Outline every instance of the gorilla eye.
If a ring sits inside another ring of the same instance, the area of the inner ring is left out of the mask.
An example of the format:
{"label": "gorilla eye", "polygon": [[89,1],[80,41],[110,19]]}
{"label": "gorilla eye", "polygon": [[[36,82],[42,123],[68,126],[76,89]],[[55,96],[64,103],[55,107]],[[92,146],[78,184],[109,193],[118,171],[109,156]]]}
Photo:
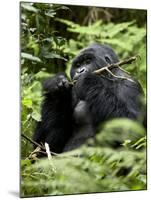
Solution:
{"label": "gorilla eye", "polygon": [[77,68],[80,67],[80,63],[76,63],[76,65],[75,65]]}
{"label": "gorilla eye", "polygon": [[88,64],[92,61],[91,60],[89,57],[88,59],[86,59],[85,63]]}
{"label": "gorilla eye", "polygon": [[105,56],[105,61],[109,64],[111,64],[111,61],[109,57],[107,56]]}

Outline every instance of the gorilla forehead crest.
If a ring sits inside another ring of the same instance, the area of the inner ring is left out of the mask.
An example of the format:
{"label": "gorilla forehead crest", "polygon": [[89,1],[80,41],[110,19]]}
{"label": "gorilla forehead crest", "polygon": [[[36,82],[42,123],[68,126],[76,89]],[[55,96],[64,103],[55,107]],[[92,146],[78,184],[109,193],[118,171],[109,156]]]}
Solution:
{"label": "gorilla forehead crest", "polygon": [[80,53],[73,61],[79,58],[84,56],[85,55],[91,56],[96,58],[94,59],[99,59],[103,60],[108,63],[110,63],[108,64],[114,63],[119,61],[117,56],[114,51],[110,46],[106,45],[102,45],[95,43],[96,44],[92,44],[88,46],[89,47],[83,49]]}

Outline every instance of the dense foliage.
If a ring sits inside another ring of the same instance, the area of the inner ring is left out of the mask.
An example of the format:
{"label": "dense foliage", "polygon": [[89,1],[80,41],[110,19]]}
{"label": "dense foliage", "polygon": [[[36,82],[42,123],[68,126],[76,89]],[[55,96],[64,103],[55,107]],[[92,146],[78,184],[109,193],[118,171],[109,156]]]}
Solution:
{"label": "dense foliage", "polygon": [[[40,105],[42,100],[41,89],[41,84],[46,78],[51,76],[60,71],[66,71],[69,77],[69,71],[72,58],[76,55],[79,50],[91,43],[98,42],[111,45],[119,55],[120,60],[136,55],[141,56],[134,64],[128,65],[125,69],[131,73],[141,84],[146,95],[146,26],[145,22],[146,16],[146,11],[85,7],[81,7],[33,3],[21,3],[21,106],[22,110],[21,119],[21,132],[31,138],[35,126],[35,122],[40,120]],[[37,160],[34,164],[30,160],[26,159],[32,151],[32,144],[23,138],[21,140],[21,196],[31,196],[52,195],[80,193],[101,192],[127,190],[135,190],[146,189],[146,133],[143,127],[135,122],[125,119],[111,121],[105,124],[95,139],[87,141],[92,147],[86,145],[75,151],[56,156],[50,161],[46,159]],[[121,144],[121,148],[116,148],[117,144]]]}

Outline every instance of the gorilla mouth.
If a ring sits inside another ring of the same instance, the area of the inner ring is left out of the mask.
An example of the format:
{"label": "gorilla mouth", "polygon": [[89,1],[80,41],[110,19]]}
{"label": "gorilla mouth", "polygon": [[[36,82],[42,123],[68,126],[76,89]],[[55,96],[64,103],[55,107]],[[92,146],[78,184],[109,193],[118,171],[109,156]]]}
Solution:
{"label": "gorilla mouth", "polygon": [[73,80],[76,80],[81,76],[89,71],[89,66],[87,65],[86,65],[79,67],[76,71],[74,77],[73,75]]}
{"label": "gorilla mouth", "polygon": [[81,75],[79,74],[75,74],[74,78],[73,76],[73,81],[77,81],[78,79]]}
{"label": "gorilla mouth", "polygon": [[86,70],[80,73],[78,73],[76,72],[73,78],[73,80],[78,80],[79,78],[80,77],[84,75],[84,74],[88,72],[88,70]]}

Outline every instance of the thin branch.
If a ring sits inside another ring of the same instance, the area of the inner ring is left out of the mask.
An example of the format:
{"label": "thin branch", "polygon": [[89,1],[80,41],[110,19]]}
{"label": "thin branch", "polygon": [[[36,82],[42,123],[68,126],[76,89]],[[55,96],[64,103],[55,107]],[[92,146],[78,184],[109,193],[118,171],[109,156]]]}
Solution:
{"label": "thin branch", "polygon": [[[30,138],[26,136],[26,135],[22,133],[21,136],[23,137],[31,143],[43,150],[44,151],[39,151],[41,150],[37,151],[38,152],[45,154],[46,154],[46,150],[45,147],[36,142]],[[51,152],[52,156],[53,155],[57,156],[60,155],[54,152]],[[36,154],[35,153],[37,152],[35,150],[37,149],[35,149],[32,153]],[[34,151],[35,151],[35,152],[34,152]]]}
{"label": "thin branch", "polygon": [[53,172],[56,173],[56,168],[54,164],[53,163],[52,157],[50,149],[49,144],[45,142],[45,146],[48,159],[49,160],[52,167]]}
{"label": "thin branch", "polygon": [[[45,149],[46,145],[44,146],[41,145],[31,139],[25,135],[23,134],[20,135],[25,138],[27,140],[33,144],[37,146],[30,154],[26,159],[33,159],[38,158],[38,156],[37,158],[38,154],[42,154],[46,156],[47,154],[47,157],[50,152],[49,159],[51,155],[53,155],[57,157],[58,158],[66,158],[70,156],[62,156],[61,154],[55,153],[51,151],[50,150],[49,146],[46,151],[46,147]],[[48,145],[49,144],[45,143],[46,144]],[[72,156],[77,156],[75,155],[74,155]],[[55,167],[54,170],[55,172]],[[42,149],[44,150],[41,150]]]}
{"label": "thin branch", "polygon": [[45,142],[45,146],[47,155],[49,160],[53,159],[52,158],[49,146],[49,144]]}
{"label": "thin branch", "polygon": [[30,138],[22,133],[21,136],[23,137],[31,143],[37,146],[38,147],[39,147],[44,150],[46,149],[41,145]]}
{"label": "thin branch", "polygon": [[129,74],[131,73],[125,70],[119,66],[118,67],[119,69],[124,72],[128,74]]}
{"label": "thin branch", "polygon": [[113,63],[104,67],[94,71],[93,73],[99,75],[100,74],[108,68],[109,69],[121,66],[126,64],[130,64],[135,61],[136,61],[138,56],[134,56],[130,58],[116,63]]}
{"label": "thin branch", "polygon": [[42,155],[46,155],[46,152],[41,150],[41,149],[38,145],[38,148],[37,146],[35,150],[34,148],[34,151],[30,153],[30,155],[25,159],[33,159],[37,158],[39,154]]}
{"label": "thin branch", "polygon": [[124,80],[128,80],[132,82],[135,82],[133,80],[127,77],[122,76],[118,76],[112,73],[111,70],[110,71],[107,67],[106,70],[107,71],[113,76],[113,77]]}
{"label": "thin branch", "polygon": [[[121,69],[122,71],[126,72],[125,70],[120,67],[121,66],[122,66],[126,64],[130,64],[135,61],[136,61],[139,56],[140,55],[135,55],[137,56],[134,56],[128,59],[120,61],[116,63],[111,63],[113,64],[108,65],[97,70],[93,71],[94,74],[99,75],[103,73],[104,71],[108,71],[111,75],[112,73],[112,76],[123,80],[130,80],[128,81],[134,82],[133,80],[127,77],[119,76],[117,76],[110,71],[109,69],[116,68],[116,67]],[[73,85],[78,81],[76,80],[72,81],[74,82],[68,82],[72,85]]]}

